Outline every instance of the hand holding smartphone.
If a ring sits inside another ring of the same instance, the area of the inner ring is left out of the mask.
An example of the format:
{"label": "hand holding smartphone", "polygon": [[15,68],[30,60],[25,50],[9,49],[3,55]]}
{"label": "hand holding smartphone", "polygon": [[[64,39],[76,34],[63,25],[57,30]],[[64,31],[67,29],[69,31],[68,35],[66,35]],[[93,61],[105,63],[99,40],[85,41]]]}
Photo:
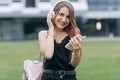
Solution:
{"label": "hand holding smartphone", "polygon": [[[72,47],[69,41],[65,46],[65,48],[69,49],[67,50],[72,50]],[[78,36],[82,38],[83,40],[87,37],[85,36],[77,35],[74,37],[78,37]]]}

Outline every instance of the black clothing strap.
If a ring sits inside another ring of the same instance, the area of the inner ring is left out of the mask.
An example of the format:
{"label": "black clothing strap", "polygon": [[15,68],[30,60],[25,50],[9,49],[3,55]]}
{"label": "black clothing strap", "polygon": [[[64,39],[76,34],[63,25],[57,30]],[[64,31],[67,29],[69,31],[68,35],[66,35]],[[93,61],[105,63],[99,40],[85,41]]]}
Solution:
{"label": "black clothing strap", "polygon": [[76,74],[75,71],[69,71],[61,70],[57,70],[45,69],[44,72],[47,73],[53,74],[66,75],[75,75]]}
{"label": "black clothing strap", "polygon": [[45,73],[56,75],[59,75],[60,78],[63,78],[65,76],[70,76],[68,75],[72,76],[74,75],[75,76],[76,75],[75,71],[69,71],[61,70],[57,70],[45,69],[44,72]]}

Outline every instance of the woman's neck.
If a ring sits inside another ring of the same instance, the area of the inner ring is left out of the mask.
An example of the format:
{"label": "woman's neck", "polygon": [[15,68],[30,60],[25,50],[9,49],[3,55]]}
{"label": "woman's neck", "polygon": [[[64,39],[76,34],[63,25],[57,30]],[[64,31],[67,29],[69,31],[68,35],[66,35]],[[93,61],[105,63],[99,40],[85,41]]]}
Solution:
{"label": "woman's neck", "polygon": [[59,29],[55,28],[54,33],[55,34],[60,34],[64,32],[62,29]]}

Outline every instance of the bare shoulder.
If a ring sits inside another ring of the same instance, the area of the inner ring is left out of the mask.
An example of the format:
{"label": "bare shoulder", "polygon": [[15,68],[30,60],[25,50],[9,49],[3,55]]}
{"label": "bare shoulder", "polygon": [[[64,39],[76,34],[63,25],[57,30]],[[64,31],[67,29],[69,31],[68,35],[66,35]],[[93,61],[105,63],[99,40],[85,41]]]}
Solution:
{"label": "bare shoulder", "polygon": [[47,30],[43,30],[38,33],[38,37],[43,37],[47,36]]}

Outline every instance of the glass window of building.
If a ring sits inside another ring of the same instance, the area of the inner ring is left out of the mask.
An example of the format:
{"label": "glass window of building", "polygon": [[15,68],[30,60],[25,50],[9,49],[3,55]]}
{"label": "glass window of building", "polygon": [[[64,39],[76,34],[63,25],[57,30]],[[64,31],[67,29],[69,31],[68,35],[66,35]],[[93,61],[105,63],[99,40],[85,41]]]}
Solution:
{"label": "glass window of building", "polygon": [[0,0],[0,6],[9,6],[10,2],[9,0]]}
{"label": "glass window of building", "polygon": [[21,0],[13,0],[13,2],[21,2]]}
{"label": "glass window of building", "polygon": [[118,10],[120,6],[120,0],[88,0],[89,10]]}
{"label": "glass window of building", "polygon": [[95,0],[88,0],[89,10],[96,10],[96,7],[94,7],[98,5],[98,2]]}
{"label": "glass window of building", "polygon": [[70,0],[68,1],[74,2],[78,2],[80,0]]}
{"label": "glass window of building", "polygon": [[26,0],[26,7],[35,7],[35,0]]}
{"label": "glass window of building", "polygon": [[[107,5],[106,7],[107,3],[107,0],[99,0],[98,3],[98,10],[105,11],[103,10],[107,10]],[[97,5],[96,4],[96,6],[97,6]]]}
{"label": "glass window of building", "polygon": [[107,4],[108,10],[116,10],[116,4],[117,6],[116,1],[118,0],[107,0]]}
{"label": "glass window of building", "polygon": [[50,2],[50,0],[40,0],[40,2]]}
{"label": "glass window of building", "polygon": [[120,0],[117,0],[116,3],[118,11],[119,9],[120,11]]}

